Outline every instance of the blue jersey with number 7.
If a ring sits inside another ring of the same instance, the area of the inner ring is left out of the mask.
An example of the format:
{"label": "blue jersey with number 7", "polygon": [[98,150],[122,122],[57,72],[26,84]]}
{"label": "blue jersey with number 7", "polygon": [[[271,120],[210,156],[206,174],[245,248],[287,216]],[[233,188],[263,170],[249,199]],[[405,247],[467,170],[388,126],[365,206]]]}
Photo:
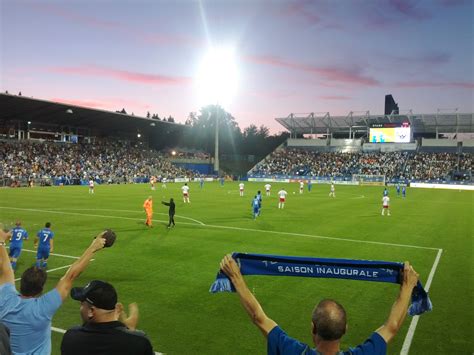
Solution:
{"label": "blue jersey with number 7", "polygon": [[53,239],[54,233],[48,228],[42,228],[37,234],[37,236],[39,240],[39,249],[48,248],[49,250],[50,246],[50,240]]}

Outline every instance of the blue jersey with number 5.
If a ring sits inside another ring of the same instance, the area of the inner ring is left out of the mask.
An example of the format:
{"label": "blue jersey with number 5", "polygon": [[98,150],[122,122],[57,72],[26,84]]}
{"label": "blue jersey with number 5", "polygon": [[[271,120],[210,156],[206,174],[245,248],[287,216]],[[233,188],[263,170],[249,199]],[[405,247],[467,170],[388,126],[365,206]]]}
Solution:
{"label": "blue jersey with number 5", "polygon": [[49,249],[50,247],[50,240],[53,239],[54,233],[48,228],[44,228],[40,230],[37,235],[39,240],[39,247],[37,248],[42,249],[44,248]]}
{"label": "blue jersey with number 5", "polygon": [[22,248],[23,242],[24,239],[28,239],[28,234],[26,230],[20,227],[16,227],[11,230],[11,235],[12,233],[10,244],[10,248]]}

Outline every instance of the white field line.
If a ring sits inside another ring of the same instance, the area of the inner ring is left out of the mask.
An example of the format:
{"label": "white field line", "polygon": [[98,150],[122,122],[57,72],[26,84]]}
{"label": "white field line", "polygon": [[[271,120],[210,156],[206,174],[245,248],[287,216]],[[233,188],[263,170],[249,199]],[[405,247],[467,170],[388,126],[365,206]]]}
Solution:
{"label": "white field line", "polygon": [[[51,329],[52,331],[57,332],[63,334],[67,333],[66,332],[66,330],[61,328],[53,327],[52,325]],[[155,355],[164,355],[164,354],[159,352],[155,352]]]}
{"label": "white field line", "polygon": [[[419,316],[414,316],[411,322],[400,353],[402,355],[408,355],[409,351],[414,335],[419,320]],[[430,272],[427,282],[424,289],[428,292],[430,288],[432,282],[441,257],[443,249],[439,249],[437,255]]]}
{"label": "white field line", "polygon": [[[54,253],[50,253],[49,255],[61,257],[75,259],[79,259],[79,257],[67,255]],[[37,252],[36,250],[22,249],[22,251],[34,253],[38,253]]]}
{"label": "white field line", "polygon": [[[438,251],[441,248],[428,247],[404,244],[391,243],[372,241],[343,238],[331,237],[298,233],[277,231],[273,231],[256,229],[227,226],[204,224],[200,224],[184,222],[180,224],[192,225],[205,228],[207,227],[211,228],[237,230],[262,233],[282,235],[299,236],[309,238],[331,240],[366,244],[370,244],[390,246]],[[0,206],[0,209],[8,209],[38,212],[69,215],[75,215],[91,217],[98,217],[116,219],[135,220],[142,220],[142,219],[118,216],[102,215],[81,213],[60,211],[36,209],[32,209],[9,207],[4,207]],[[152,220],[156,222],[163,222],[167,223],[169,221],[159,220]]]}
{"label": "white field line", "polygon": [[[131,210],[126,210],[106,209],[78,209],[75,208],[71,209],[67,209],[67,211],[103,211],[122,212],[139,213],[143,214],[143,211]],[[202,225],[206,225],[204,223],[198,220],[188,217],[177,215],[175,215],[176,218],[180,218],[190,220]],[[168,214],[166,213],[154,212],[154,214],[164,215],[168,216]],[[65,209],[60,209],[63,210]]]}
{"label": "white field line", "polygon": [[[50,269],[46,271],[47,273],[70,267],[73,264],[68,264],[70,265],[67,265],[51,269]],[[15,282],[21,280],[21,277],[15,279]]]}

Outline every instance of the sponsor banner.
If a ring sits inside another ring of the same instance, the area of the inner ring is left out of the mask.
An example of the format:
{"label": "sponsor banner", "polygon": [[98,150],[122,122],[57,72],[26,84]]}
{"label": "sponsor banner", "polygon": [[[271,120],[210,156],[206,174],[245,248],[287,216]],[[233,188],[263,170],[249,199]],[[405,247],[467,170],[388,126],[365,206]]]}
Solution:
{"label": "sponsor banner", "polygon": [[189,182],[189,178],[176,178],[175,177],[174,182]]}
{"label": "sponsor banner", "polygon": [[408,184],[406,183],[386,183],[386,186],[395,186],[399,185],[401,187],[408,187]]}
{"label": "sponsor banner", "polygon": [[421,188],[442,189],[464,190],[469,190],[474,191],[474,185],[467,185],[447,184],[441,184],[421,183],[410,183],[410,187]]}
{"label": "sponsor banner", "polygon": [[[209,178],[210,177],[202,179],[206,182],[212,182],[216,180],[213,178]],[[200,182],[200,178],[193,178],[193,181],[196,182]]]}

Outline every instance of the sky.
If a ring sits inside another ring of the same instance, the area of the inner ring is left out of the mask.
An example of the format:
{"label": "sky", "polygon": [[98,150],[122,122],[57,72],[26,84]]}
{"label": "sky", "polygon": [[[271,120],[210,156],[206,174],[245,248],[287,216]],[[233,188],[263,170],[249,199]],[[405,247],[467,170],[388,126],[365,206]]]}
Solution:
{"label": "sky", "polygon": [[265,125],[274,133],[284,130],[274,119],[294,113],[305,114],[327,112],[334,116],[362,111],[377,114],[384,113],[384,94],[392,94],[399,105],[401,114],[411,109],[414,113],[453,112],[474,112],[474,0],[239,0],[200,1],[172,0],[125,1],[121,0],[82,0],[44,1],[0,0],[0,90],[31,97],[114,111],[124,108],[129,113],[144,117],[148,111],[162,117],[170,115],[183,124],[190,112],[198,112],[202,106],[195,81],[201,60],[211,48],[234,48],[238,79],[237,89],[231,101],[225,102],[224,109],[233,115],[242,129],[252,124]]}

